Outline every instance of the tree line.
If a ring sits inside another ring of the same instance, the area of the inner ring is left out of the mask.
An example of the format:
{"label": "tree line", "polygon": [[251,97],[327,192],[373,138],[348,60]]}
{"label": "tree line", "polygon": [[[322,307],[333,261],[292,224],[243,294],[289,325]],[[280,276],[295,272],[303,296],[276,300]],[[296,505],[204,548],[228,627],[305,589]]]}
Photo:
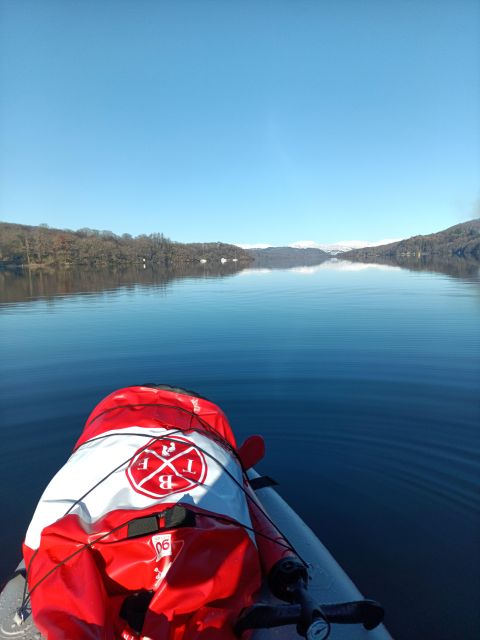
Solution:
{"label": "tree line", "polygon": [[4,267],[9,266],[24,266],[28,267],[81,265],[94,266],[145,264],[173,267],[188,263],[207,262],[235,261],[241,263],[248,263],[252,260],[247,252],[236,246],[219,242],[203,243],[181,243],[170,240],[161,233],[145,234],[133,237],[129,234],[117,235],[110,231],[102,231],[86,228],[75,231],[50,228],[46,225],[34,226],[0,222],[0,265]]}
{"label": "tree line", "polygon": [[381,246],[369,247],[353,250],[345,253],[341,256],[348,259],[385,258],[401,258],[407,256],[419,258],[425,256],[434,256],[448,258],[455,256],[475,260],[480,260],[480,217],[466,222],[455,225],[447,229],[432,234],[415,236],[407,239]]}

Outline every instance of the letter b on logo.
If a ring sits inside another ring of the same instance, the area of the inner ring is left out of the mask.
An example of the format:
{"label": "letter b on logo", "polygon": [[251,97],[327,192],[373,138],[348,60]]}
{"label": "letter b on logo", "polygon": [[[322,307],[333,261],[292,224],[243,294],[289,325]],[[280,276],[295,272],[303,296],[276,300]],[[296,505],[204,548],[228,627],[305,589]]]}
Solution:
{"label": "letter b on logo", "polygon": [[160,475],[159,478],[159,483],[160,489],[165,490],[172,490],[173,486],[173,479],[172,475]]}

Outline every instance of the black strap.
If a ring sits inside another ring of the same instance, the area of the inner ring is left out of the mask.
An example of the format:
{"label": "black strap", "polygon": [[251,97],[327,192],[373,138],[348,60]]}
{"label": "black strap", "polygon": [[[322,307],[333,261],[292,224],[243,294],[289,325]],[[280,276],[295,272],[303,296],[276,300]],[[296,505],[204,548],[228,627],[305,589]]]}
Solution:
{"label": "black strap", "polygon": [[159,526],[158,519],[157,515],[153,515],[140,518],[138,518],[128,523],[127,537],[131,538],[148,535],[149,534],[155,533],[159,530]]}
{"label": "black strap", "polygon": [[164,521],[164,525],[161,529],[170,529],[184,527],[195,527],[195,513],[181,505],[176,505],[163,513]]}
{"label": "black strap", "polygon": [[160,513],[138,518],[129,522],[127,532],[127,538],[133,538],[152,534],[160,531],[184,527],[195,527],[195,513],[181,505],[176,505]]}
{"label": "black strap", "polygon": [[269,476],[259,476],[249,481],[251,486],[254,491],[267,487],[278,486],[278,482]]}

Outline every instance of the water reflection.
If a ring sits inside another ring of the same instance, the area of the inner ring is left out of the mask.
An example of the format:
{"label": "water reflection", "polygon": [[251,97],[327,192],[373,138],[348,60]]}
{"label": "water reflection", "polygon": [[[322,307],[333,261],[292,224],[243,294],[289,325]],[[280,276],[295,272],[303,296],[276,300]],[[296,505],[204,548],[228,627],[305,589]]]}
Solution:
{"label": "water reflection", "polygon": [[415,271],[440,273],[469,282],[480,282],[480,265],[478,261],[455,257],[448,260],[425,256],[420,258],[381,259],[352,262],[335,257],[315,265],[278,266],[243,268],[236,263],[214,264],[191,264],[173,269],[133,266],[126,268],[95,269],[81,268],[27,270],[29,269],[0,270],[0,303],[12,303],[74,295],[94,293],[125,288],[133,288],[140,285],[166,289],[170,283],[179,279],[194,278],[204,279],[229,277],[235,274],[250,275],[264,275],[280,269],[291,271],[300,274],[309,275],[322,271],[360,271],[369,269],[392,270],[404,269]]}
{"label": "water reflection", "polygon": [[0,270],[0,303],[11,303],[81,294],[95,293],[122,288],[132,288],[139,285],[152,286],[162,289],[166,288],[172,281],[187,278],[223,278],[238,272],[242,269],[234,263],[226,263],[221,265],[193,264],[174,269],[131,266],[127,268],[94,269],[82,268],[54,269],[41,269],[31,270],[27,269],[5,270]]}
{"label": "water reflection", "polygon": [[357,260],[352,264],[361,265],[381,265],[385,267],[398,267],[412,271],[417,271],[439,273],[466,280],[470,282],[479,280],[480,276],[480,263],[478,260],[454,256],[448,258],[436,256],[429,256],[425,255],[417,258],[410,256],[400,256],[396,258],[386,258],[380,257]]}

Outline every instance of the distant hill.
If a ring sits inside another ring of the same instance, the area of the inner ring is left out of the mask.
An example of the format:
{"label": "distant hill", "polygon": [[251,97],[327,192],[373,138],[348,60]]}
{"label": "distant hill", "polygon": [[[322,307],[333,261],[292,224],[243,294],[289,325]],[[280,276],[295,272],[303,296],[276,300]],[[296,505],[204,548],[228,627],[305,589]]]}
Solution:
{"label": "distant hill", "polygon": [[342,254],[342,258],[354,260],[377,259],[399,259],[427,257],[433,257],[449,259],[456,256],[480,261],[480,217],[473,220],[455,225],[445,230],[427,235],[421,235],[381,246],[367,247],[346,252]]}
{"label": "distant hill", "polygon": [[100,231],[89,229],[82,229],[75,231],[50,228],[46,225],[34,226],[0,222],[0,267],[19,266],[38,267],[80,265],[87,266],[102,266],[142,264],[170,267],[203,262],[207,264],[216,263],[233,262],[238,265],[248,265],[253,258],[244,250],[236,246],[218,242],[185,244],[172,241],[160,233],[133,237],[128,234],[119,236],[109,231]]}
{"label": "distant hill", "polygon": [[247,252],[254,260],[252,267],[265,268],[283,268],[305,266],[310,266],[319,264],[331,258],[331,255],[322,250],[314,248],[273,247],[269,247],[262,249],[248,249]]}

